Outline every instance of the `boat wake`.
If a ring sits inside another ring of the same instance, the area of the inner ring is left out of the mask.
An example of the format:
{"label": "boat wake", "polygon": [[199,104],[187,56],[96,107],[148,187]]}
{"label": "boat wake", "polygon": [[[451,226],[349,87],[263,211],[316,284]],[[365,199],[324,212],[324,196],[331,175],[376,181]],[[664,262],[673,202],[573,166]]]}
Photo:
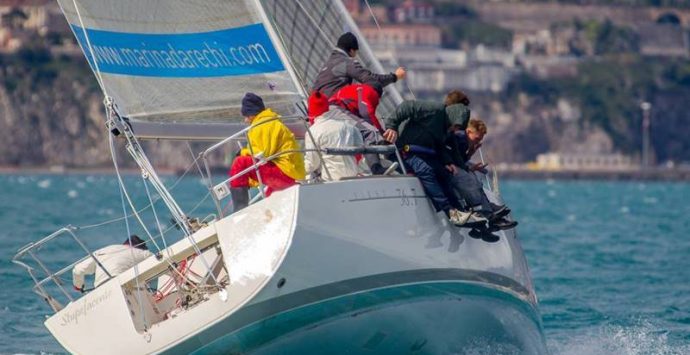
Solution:
{"label": "boat wake", "polygon": [[606,354],[635,355],[641,354],[650,355],[678,355],[690,353],[690,345],[681,343],[677,340],[669,339],[668,331],[648,321],[640,321],[636,324],[627,326],[617,325],[601,325],[572,336],[559,339],[547,336],[547,345],[552,355],[572,355],[579,354],[602,355]]}

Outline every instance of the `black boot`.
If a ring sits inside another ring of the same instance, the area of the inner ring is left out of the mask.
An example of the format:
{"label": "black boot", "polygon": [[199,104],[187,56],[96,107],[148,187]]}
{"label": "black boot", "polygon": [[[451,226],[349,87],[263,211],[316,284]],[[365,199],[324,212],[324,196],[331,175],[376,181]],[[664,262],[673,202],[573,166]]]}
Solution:
{"label": "black boot", "polygon": [[232,188],[230,189],[233,206],[233,212],[236,212],[248,206],[249,202],[249,197],[248,188],[244,187],[238,188]]}
{"label": "black boot", "polygon": [[375,163],[370,166],[370,169],[372,173],[372,175],[382,175],[386,172],[386,168],[385,168],[379,163]]}

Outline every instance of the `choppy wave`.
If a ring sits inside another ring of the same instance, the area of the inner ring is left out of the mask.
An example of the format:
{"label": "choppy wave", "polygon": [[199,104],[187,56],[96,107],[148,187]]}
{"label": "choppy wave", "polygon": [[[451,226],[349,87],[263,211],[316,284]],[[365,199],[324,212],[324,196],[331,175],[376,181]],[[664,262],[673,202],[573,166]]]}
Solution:
{"label": "choppy wave", "polygon": [[[555,355],[595,355],[690,354],[690,223],[689,184],[600,182],[552,182],[503,182],[501,191],[520,223],[518,231],[528,258],[541,306],[548,349]],[[82,226],[119,218],[122,214],[122,204],[115,179],[111,176],[82,176],[0,175],[0,222],[3,227],[0,237],[0,267],[3,286],[0,290],[0,354],[44,354],[65,352],[42,325],[49,310],[42,300],[31,293],[32,282],[24,271],[9,262],[13,253],[21,246],[68,224]],[[206,192],[197,178],[184,179],[174,193],[184,210],[190,210]],[[517,349],[499,344],[479,343],[463,352],[470,355],[519,353]],[[121,240],[124,229],[121,222],[93,232],[94,241],[103,237],[104,232],[113,233],[112,240]],[[68,260],[70,250],[57,248],[52,256]],[[138,207],[149,203],[146,195],[134,194]],[[161,227],[169,227],[165,215],[161,213]],[[133,182],[134,188],[142,188],[138,177]],[[16,339],[32,339],[27,343]]]}
{"label": "choppy wave", "polygon": [[574,330],[572,336],[558,340],[552,339],[548,341],[548,347],[553,355],[610,355],[614,354],[619,355],[685,355],[690,354],[690,345],[674,344],[669,340],[668,332],[660,329],[651,322],[647,321],[637,325],[629,326],[611,325],[601,326],[582,332]]}

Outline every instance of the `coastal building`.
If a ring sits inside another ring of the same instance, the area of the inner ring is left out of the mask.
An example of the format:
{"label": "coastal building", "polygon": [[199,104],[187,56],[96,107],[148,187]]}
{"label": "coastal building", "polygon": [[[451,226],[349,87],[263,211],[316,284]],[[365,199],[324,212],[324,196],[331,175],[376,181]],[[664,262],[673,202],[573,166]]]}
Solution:
{"label": "coastal building", "polygon": [[403,3],[393,8],[393,18],[396,23],[428,23],[432,21],[434,17],[434,7],[429,3],[411,0],[405,0]]}
{"label": "coastal building", "polygon": [[679,25],[675,24],[656,24],[645,24],[639,26],[640,44],[640,53],[644,55],[653,56],[676,57],[687,57],[690,53],[690,44],[689,33]]}
{"label": "coastal building", "polygon": [[400,46],[396,47],[374,47],[374,52],[385,68],[391,70],[401,65],[408,69],[408,76],[406,82],[413,92],[426,93],[444,92],[461,87],[471,91],[482,91],[499,92],[505,89],[512,77],[520,71],[516,64],[516,57],[509,52],[490,49],[483,46],[478,46],[470,50],[461,50],[437,48],[426,46]]}
{"label": "coastal building", "polygon": [[5,28],[29,30],[33,30],[45,33],[50,32],[70,33],[71,32],[56,2],[48,0],[0,0],[0,27]]}
{"label": "coastal building", "polygon": [[552,152],[538,155],[535,167],[539,170],[560,171],[566,170],[575,171],[579,170],[600,171],[625,171],[639,168],[639,165],[634,163],[631,157],[619,153],[609,154],[567,153]]}
{"label": "coastal building", "polygon": [[411,46],[440,47],[441,43],[441,31],[438,27],[428,24],[385,24],[378,27],[374,25],[367,24],[360,26],[360,31],[367,41],[372,47],[390,47]]}

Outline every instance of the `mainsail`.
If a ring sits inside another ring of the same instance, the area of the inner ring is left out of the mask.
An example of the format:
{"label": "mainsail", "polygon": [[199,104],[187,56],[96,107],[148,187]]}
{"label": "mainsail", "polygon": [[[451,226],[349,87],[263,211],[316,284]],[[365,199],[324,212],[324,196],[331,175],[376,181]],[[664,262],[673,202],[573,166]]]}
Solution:
{"label": "mainsail", "polygon": [[[142,138],[213,139],[226,137],[243,127],[240,113],[241,99],[246,92],[253,92],[263,97],[266,104],[284,116],[303,115],[305,97],[313,79],[329,55],[338,36],[347,30],[358,32],[354,23],[339,0],[120,0],[114,1],[92,0],[58,0],[105,94],[112,98],[120,115],[128,119],[136,135]],[[381,67],[360,35],[362,61],[372,69],[381,71]],[[390,88],[381,108],[383,112],[390,111],[401,95]]]}

